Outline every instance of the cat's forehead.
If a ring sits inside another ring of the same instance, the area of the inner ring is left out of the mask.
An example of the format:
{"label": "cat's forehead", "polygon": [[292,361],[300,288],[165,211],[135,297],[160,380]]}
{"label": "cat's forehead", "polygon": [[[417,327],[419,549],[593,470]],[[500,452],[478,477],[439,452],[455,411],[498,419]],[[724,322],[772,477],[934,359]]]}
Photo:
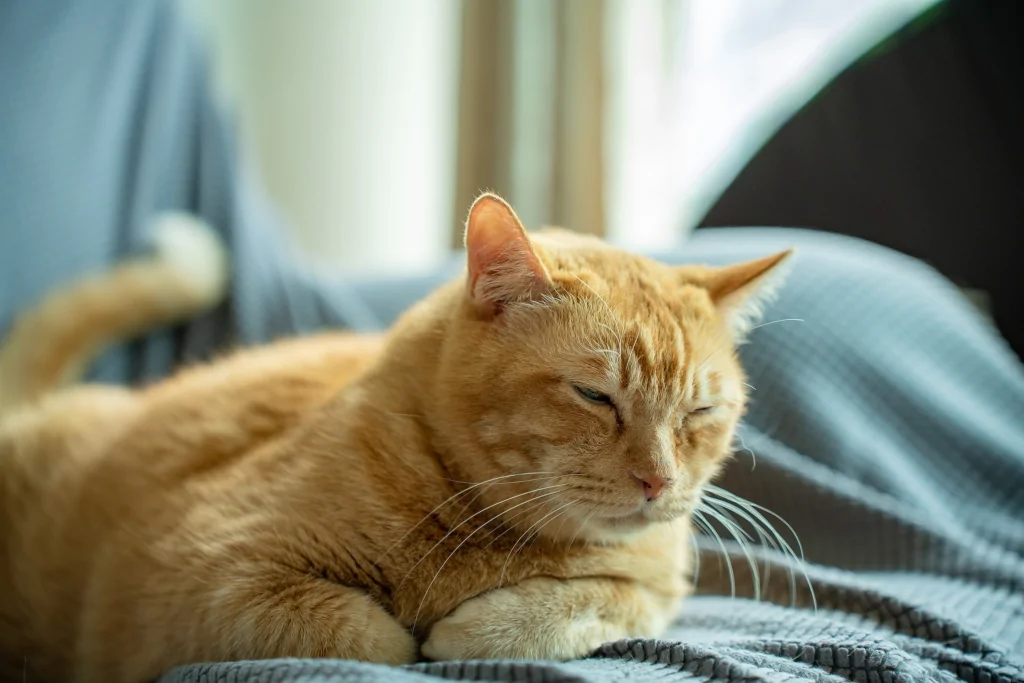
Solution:
{"label": "cat's forehead", "polygon": [[683,330],[696,337],[714,316],[710,300],[704,291],[687,285],[677,269],[640,256],[610,248],[596,249],[573,249],[557,253],[553,275],[562,287],[577,298],[599,302],[610,320],[620,326],[636,326],[656,338],[671,341]]}
{"label": "cat's forehead", "polygon": [[556,277],[570,294],[574,307],[571,325],[581,354],[598,353],[597,360],[620,391],[640,395],[653,402],[677,400],[680,396],[697,400],[702,394],[705,399],[723,390],[723,369],[718,361],[731,356],[731,345],[715,321],[709,298],[703,291],[685,284],[674,269],[643,258],[608,248],[572,250],[553,262]]}
{"label": "cat's forehead", "polygon": [[589,285],[595,292],[613,299],[626,310],[629,304],[650,305],[667,300],[666,295],[679,284],[675,269],[642,256],[619,250],[593,237],[569,233],[559,230],[550,230],[543,234],[538,246],[543,246],[542,258],[554,279],[572,290],[574,280]]}
{"label": "cat's forehead", "polygon": [[615,359],[615,365],[608,368],[622,392],[636,394],[654,403],[682,398],[692,399],[709,398],[721,391],[723,367],[719,361],[727,357],[732,348],[697,318],[688,318],[684,315],[676,315],[675,307],[666,307],[660,310],[652,310],[648,317],[636,316],[622,326],[622,342]]}

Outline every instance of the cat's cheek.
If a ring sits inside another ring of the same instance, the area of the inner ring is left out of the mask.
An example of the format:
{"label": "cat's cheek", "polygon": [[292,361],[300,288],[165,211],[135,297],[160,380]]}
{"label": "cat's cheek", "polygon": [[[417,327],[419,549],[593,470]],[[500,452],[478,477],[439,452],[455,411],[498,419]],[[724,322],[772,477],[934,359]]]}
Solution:
{"label": "cat's cheek", "polygon": [[709,421],[686,425],[676,432],[676,445],[677,451],[690,459],[696,458],[700,459],[717,458],[725,455],[735,430],[736,420],[722,421]]}

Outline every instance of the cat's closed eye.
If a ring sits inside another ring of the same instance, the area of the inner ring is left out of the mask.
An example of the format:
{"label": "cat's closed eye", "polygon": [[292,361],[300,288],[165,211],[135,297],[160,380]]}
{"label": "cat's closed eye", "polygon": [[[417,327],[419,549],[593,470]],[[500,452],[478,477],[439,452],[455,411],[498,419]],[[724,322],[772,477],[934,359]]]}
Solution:
{"label": "cat's closed eye", "polygon": [[690,411],[690,415],[704,415],[709,413],[714,410],[715,406],[706,406]]}
{"label": "cat's closed eye", "polygon": [[607,395],[599,392],[595,390],[584,387],[578,385],[574,385],[574,388],[579,395],[594,403],[605,404],[611,406],[613,405],[612,399]]}

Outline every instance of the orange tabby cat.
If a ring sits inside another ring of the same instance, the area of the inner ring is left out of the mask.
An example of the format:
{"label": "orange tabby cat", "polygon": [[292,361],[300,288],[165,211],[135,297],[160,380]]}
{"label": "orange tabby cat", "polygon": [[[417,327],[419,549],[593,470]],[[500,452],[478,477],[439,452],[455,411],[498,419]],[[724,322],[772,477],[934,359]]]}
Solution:
{"label": "orange tabby cat", "polygon": [[[174,665],[196,661],[278,657],[340,657],[395,664],[426,658],[577,658],[609,640],[662,633],[685,596],[690,516],[704,485],[721,467],[745,403],[744,378],[734,351],[789,252],[726,268],[669,267],[560,230],[527,236],[510,206],[490,193],[475,201],[467,222],[468,273],[410,309],[384,338],[328,335],[274,344],[191,369],[145,390],[80,387],[33,400],[43,387],[24,378],[43,368],[49,383],[66,374],[61,358],[79,358],[74,329],[94,348],[96,340],[137,329],[142,318],[166,321],[212,304],[224,287],[210,247],[199,291],[163,262],[163,298],[122,292],[133,314],[106,302],[107,317],[96,321],[76,290],[64,292],[24,319],[0,359],[7,409],[0,428],[0,675],[55,681],[146,681]],[[134,263],[91,285],[94,305],[118,289],[117,278],[146,264]],[[48,350],[45,335],[26,343],[27,330],[45,331],[49,320],[64,348]]]}

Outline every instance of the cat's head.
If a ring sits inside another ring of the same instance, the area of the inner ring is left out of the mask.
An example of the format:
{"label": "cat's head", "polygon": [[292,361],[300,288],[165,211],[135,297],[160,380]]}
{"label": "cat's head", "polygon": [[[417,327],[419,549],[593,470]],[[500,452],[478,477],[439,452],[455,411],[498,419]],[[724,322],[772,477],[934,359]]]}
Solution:
{"label": "cat's head", "polygon": [[790,251],[724,268],[669,266],[613,248],[599,240],[562,231],[542,231],[528,237],[510,205],[490,193],[475,201],[466,224],[467,281],[452,317],[439,366],[438,405],[448,432],[445,438],[461,474],[477,482],[494,479],[481,496],[506,522],[523,527],[533,524],[550,537],[606,538],[688,514],[698,502],[702,488],[728,458],[735,427],[745,408],[748,392],[735,348],[757,319],[760,304],[778,281]]}

